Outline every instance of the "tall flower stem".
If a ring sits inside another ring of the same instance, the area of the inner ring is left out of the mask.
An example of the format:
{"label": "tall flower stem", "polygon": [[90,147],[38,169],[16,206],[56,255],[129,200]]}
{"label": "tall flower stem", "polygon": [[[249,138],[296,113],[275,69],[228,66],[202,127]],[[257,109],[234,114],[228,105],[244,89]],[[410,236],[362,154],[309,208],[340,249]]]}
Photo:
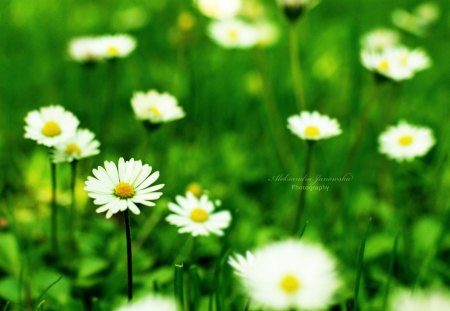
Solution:
{"label": "tall flower stem", "polygon": [[291,22],[289,25],[289,47],[292,77],[293,83],[294,93],[296,101],[297,106],[300,111],[305,109],[305,103],[303,87],[302,82],[301,69],[299,57],[299,47],[298,38],[297,23]]}
{"label": "tall flower stem", "polygon": [[50,166],[51,164],[51,239],[52,249],[53,255],[57,256],[58,252],[58,240],[57,233],[58,235],[57,228],[58,223],[57,214],[57,176],[56,165],[51,159],[50,162],[51,160]]}
{"label": "tall flower stem", "polygon": [[127,263],[128,285],[128,301],[131,301],[133,296],[133,285],[132,264],[132,251],[131,238],[130,219],[128,209],[123,212],[125,227],[126,238],[127,248]]}
{"label": "tall flower stem", "polygon": [[76,218],[75,208],[76,206],[76,179],[78,162],[79,161],[75,160],[71,162],[71,181],[70,183],[71,201],[69,218],[69,222],[70,242],[71,246],[73,246],[75,242],[75,238]]}
{"label": "tall flower stem", "polygon": [[311,169],[312,165],[312,161],[313,149],[315,142],[313,141],[307,141],[307,149],[304,166],[304,172],[301,185],[300,192],[298,207],[295,214],[294,219],[293,233],[296,237],[300,232],[300,230],[302,221],[302,217],[305,211],[306,203],[306,196],[309,176]]}

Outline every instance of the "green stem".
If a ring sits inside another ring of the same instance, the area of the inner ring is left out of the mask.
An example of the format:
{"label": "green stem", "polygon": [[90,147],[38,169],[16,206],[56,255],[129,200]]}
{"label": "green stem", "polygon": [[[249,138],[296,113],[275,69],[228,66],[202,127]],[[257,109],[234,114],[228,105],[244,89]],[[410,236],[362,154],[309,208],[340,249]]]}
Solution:
{"label": "green stem", "polygon": [[249,311],[250,309],[251,303],[251,299],[249,298],[246,303],[245,308],[244,306],[244,311]]}
{"label": "green stem", "polygon": [[289,23],[289,39],[290,57],[292,77],[293,83],[294,93],[296,101],[297,107],[300,111],[306,108],[305,102],[303,88],[300,63],[299,54],[298,33],[297,28],[297,23]]}
{"label": "green stem", "polygon": [[393,248],[390,259],[388,274],[388,278],[386,284],[383,300],[383,306],[382,310],[387,310],[387,305],[389,297],[390,287],[391,285],[393,272],[395,261],[397,250],[398,245],[399,233],[397,233],[394,240]]}
{"label": "green stem", "polygon": [[127,259],[128,289],[128,301],[131,301],[133,296],[133,285],[132,264],[132,251],[131,238],[130,221],[128,209],[123,212],[125,227],[126,234],[127,252]]}
{"label": "green stem", "polygon": [[57,214],[57,179],[56,164],[54,163],[50,160],[51,162],[51,235],[52,251],[55,256],[57,256],[58,252],[58,246],[57,227],[58,223]]}
{"label": "green stem", "polygon": [[372,220],[370,217],[365,234],[363,238],[359,249],[357,265],[357,273],[355,282],[354,297],[354,311],[357,311],[359,306],[358,305],[358,301],[360,286],[363,271],[364,261],[365,248],[366,242],[369,232]]}
{"label": "green stem", "polygon": [[70,211],[69,220],[69,229],[71,237],[70,236],[71,241],[70,241],[73,246],[75,242],[75,238],[76,216],[75,210],[76,204],[76,182],[77,166],[78,162],[79,161],[75,160],[71,162],[71,181],[70,185],[71,199]]}
{"label": "green stem", "polygon": [[307,141],[307,148],[304,167],[304,172],[300,190],[300,194],[298,207],[294,216],[294,220],[293,233],[295,236],[299,235],[302,221],[302,217],[305,211],[306,207],[306,197],[309,175],[311,170],[312,162],[313,149],[315,141]]}
{"label": "green stem", "polygon": [[174,279],[174,292],[175,298],[177,301],[181,311],[185,310],[184,303],[184,291],[183,272],[184,266],[181,262],[181,264],[175,264]]}

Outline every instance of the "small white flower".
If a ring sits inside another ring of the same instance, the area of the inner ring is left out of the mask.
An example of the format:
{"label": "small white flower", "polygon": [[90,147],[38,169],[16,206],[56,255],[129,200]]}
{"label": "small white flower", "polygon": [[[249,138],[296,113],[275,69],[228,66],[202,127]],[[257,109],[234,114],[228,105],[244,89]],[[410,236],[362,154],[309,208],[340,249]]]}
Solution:
{"label": "small white flower", "polygon": [[84,189],[88,192],[88,196],[94,199],[94,204],[101,206],[95,210],[98,213],[106,212],[106,218],[111,218],[111,216],[120,211],[124,211],[128,209],[134,214],[139,215],[140,211],[137,204],[148,206],[155,206],[154,200],[161,198],[162,192],[156,192],[165,186],[162,184],[151,186],[159,177],[158,171],[152,173],[152,167],[147,164],[143,165],[141,161],[137,161],[133,159],[126,161],[120,157],[117,167],[114,162],[105,161],[104,166],[100,166],[96,169],[92,169],[94,177],[89,176],[85,184],[86,185]]}
{"label": "small white flower", "polygon": [[74,135],[77,129],[79,122],[77,118],[72,113],[67,111],[62,106],[47,106],[28,113],[25,119],[26,124],[25,127],[25,138],[31,139],[37,141],[37,143],[50,147],[52,147],[64,141]]}
{"label": "small white flower", "polygon": [[210,201],[207,195],[203,195],[199,198],[195,197],[191,192],[187,192],[185,197],[181,196],[177,196],[176,199],[177,204],[170,202],[168,206],[170,211],[174,212],[165,219],[170,223],[181,228],[177,231],[180,233],[190,233],[194,236],[207,236],[211,233],[220,236],[224,234],[223,230],[225,230],[229,225],[231,221],[231,215],[229,211],[222,211],[214,213],[215,208],[213,202]]}
{"label": "small white flower", "polygon": [[243,278],[245,278],[247,274],[247,271],[249,267],[253,262],[254,261],[254,257],[252,253],[248,251],[246,251],[245,256],[238,254],[233,255],[235,256],[229,256],[228,260],[228,264],[234,269],[234,273],[239,276]]}
{"label": "small white flower", "polygon": [[117,35],[111,35],[103,36],[98,38],[102,56],[102,58],[107,59],[122,58],[126,57],[135,49],[136,45],[136,40],[132,37],[128,35],[124,34],[119,34]]}
{"label": "small white flower", "polygon": [[394,297],[391,302],[391,306],[390,311],[422,311],[426,310],[431,311],[446,311],[450,310],[450,297],[449,293],[441,292],[440,291],[434,292],[421,292],[421,291],[413,293],[405,291],[402,291],[397,293]]}
{"label": "small white flower", "polygon": [[410,161],[417,157],[424,156],[431,148],[436,143],[432,132],[429,128],[413,126],[402,120],[398,125],[389,127],[386,131],[381,134],[379,138],[379,152],[386,155],[390,158],[399,161]]}
{"label": "small white flower", "polygon": [[154,123],[163,123],[179,119],[185,116],[183,109],[179,106],[176,98],[168,93],[159,93],[154,90],[150,90],[147,92],[138,92],[134,94],[131,100],[131,104],[135,115],[138,120],[145,120]]}
{"label": "small white flower", "polygon": [[253,47],[258,43],[260,36],[255,27],[243,21],[236,19],[231,19],[229,20],[222,20],[216,21],[211,23],[209,27],[209,34],[212,39],[218,44],[225,48],[238,48],[245,49]]}
{"label": "small white flower", "polygon": [[115,310],[118,311],[173,311],[177,311],[177,305],[175,301],[171,298],[153,295],[124,306],[123,306]]}
{"label": "small white flower", "polygon": [[196,0],[196,4],[199,10],[205,15],[212,18],[221,19],[231,18],[235,16],[239,11],[241,7],[241,0]]}
{"label": "small white flower", "polygon": [[294,308],[306,310],[324,309],[332,303],[333,297],[340,284],[336,271],[336,265],[332,256],[326,251],[322,247],[295,240],[287,240],[266,246],[255,252],[253,261],[246,269],[246,276],[243,280],[252,301],[276,310],[285,310],[289,308]]}
{"label": "small white flower", "polygon": [[69,43],[68,52],[70,57],[74,60],[78,62],[94,62],[102,60],[103,55],[100,43],[97,37],[80,37],[72,39]]}
{"label": "small white flower", "polygon": [[317,111],[311,112],[303,111],[298,115],[294,115],[288,118],[288,127],[292,133],[302,139],[307,140],[315,140],[313,141],[329,138],[341,134],[340,125],[336,119],[332,119],[328,116],[319,114]]}
{"label": "small white flower", "polygon": [[362,38],[361,42],[363,49],[367,50],[376,51],[381,51],[388,48],[398,45],[400,42],[400,36],[398,32],[390,29],[380,28],[381,29],[376,29],[368,33]]}
{"label": "small white flower", "polygon": [[90,131],[86,129],[78,129],[75,135],[62,143],[56,145],[53,154],[53,162],[57,163],[66,162],[71,162],[75,160],[78,160],[95,155],[99,153],[99,149],[100,143],[95,139],[95,135]]}

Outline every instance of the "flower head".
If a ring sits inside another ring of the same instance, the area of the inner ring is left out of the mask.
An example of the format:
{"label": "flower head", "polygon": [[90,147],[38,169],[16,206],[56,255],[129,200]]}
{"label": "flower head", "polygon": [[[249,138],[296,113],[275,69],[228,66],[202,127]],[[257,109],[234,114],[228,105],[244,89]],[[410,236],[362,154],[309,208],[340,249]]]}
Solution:
{"label": "flower head", "polygon": [[283,10],[286,17],[286,18],[292,22],[296,21],[306,10],[318,4],[319,0],[278,0],[279,5],[280,5]]}
{"label": "flower head", "polygon": [[336,119],[332,119],[328,116],[319,114],[317,111],[311,112],[303,111],[298,115],[294,115],[288,118],[288,127],[293,134],[304,140],[310,140],[314,141],[329,138],[341,134],[340,125]]}
{"label": "flower head", "polygon": [[74,60],[78,62],[94,62],[102,60],[103,55],[100,43],[97,37],[79,37],[73,39],[69,42],[68,51],[70,57]]}
{"label": "flower head", "polygon": [[163,184],[151,186],[159,177],[158,171],[152,173],[152,167],[139,161],[133,159],[126,161],[122,158],[120,158],[117,166],[114,162],[105,161],[104,166],[100,166],[96,169],[92,169],[94,177],[89,176],[85,184],[85,189],[88,193],[88,196],[94,199],[94,204],[99,205],[96,211],[98,213],[106,212],[106,218],[111,218],[111,216],[120,211],[124,211],[128,209],[134,214],[139,215],[140,211],[137,204],[148,206],[155,206],[154,200],[160,199],[162,192],[156,192],[163,188]]}
{"label": "flower head", "polygon": [[257,30],[254,26],[248,23],[238,19],[230,19],[228,20],[220,20],[212,22],[209,27],[209,33],[212,39],[218,44],[225,48],[236,48],[245,49],[253,47],[257,44],[259,39],[260,39],[260,35]]}
{"label": "flower head", "polygon": [[117,35],[111,35],[103,36],[98,38],[102,56],[105,59],[109,59],[122,58],[126,57],[135,49],[136,45],[136,40],[132,37],[128,35],[124,34],[119,34]]}
{"label": "flower head", "polygon": [[138,92],[134,94],[131,100],[131,104],[135,115],[138,120],[143,120],[148,121],[151,123],[163,123],[168,122],[182,118],[185,116],[183,109],[179,106],[176,98],[168,93],[159,93],[154,90],[150,90],[147,92]]}
{"label": "flower head", "polygon": [[205,15],[212,18],[221,19],[231,18],[235,16],[239,11],[241,7],[241,0],[196,0],[196,4],[199,10]]}
{"label": "flower head", "polygon": [[231,215],[229,211],[214,212],[214,203],[210,201],[207,195],[203,195],[199,198],[195,197],[191,192],[187,192],[185,197],[181,196],[176,197],[176,203],[169,203],[168,207],[173,214],[169,215],[166,219],[169,223],[181,228],[177,231],[180,233],[190,233],[194,236],[207,236],[212,233],[219,236],[223,236],[223,231],[228,227],[231,221]]}
{"label": "flower head", "polygon": [[287,240],[266,246],[256,251],[252,263],[247,266],[244,281],[250,297],[255,302],[277,310],[285,310],[289,308],[296,308],[305,310],[326,308],[332,301],[334,295],[339,286],[334,259],[327,251],[318,246],[295,240]]}
{"label": "flower head", "polygon": [[400,43],[400,36],[398,32],[390,29],[380,28],[381,29],[376,29],[368,33],[362,38],[361,43],[364,50],[375,51],[383,51],[383,50],[391,47],[396,46]]}
{"label": "flower head", "polygon": [[25,119],[26,124],[25,127],[25,138],[31,139],[37,141],[37,143],[50,147],[52,147],[64,141],[74,135],[77,129],[79,122],[77,118],[72,113],[67,111],[62,106],[47,106],[28,113]]}
{"label": "flower head", "polygon": [[55,146],[53,154],[53,162],[57,163],[64,162],[71,162],[75,160],[78,160],[95,155],[99,153],[99,149],[100,143],[95,139],[95,135],[90,131],[86,129],[78,129],[75,135],[71,137],[65,141]]}
{"label": "flower head", "polygon": [[425,310],[434,311],[445,311],[450,310],[450,294],[440,291],[430,292],[432,291],[424,292],[417,292],[413,293],[406,291],[400,291],[392,298],[390,311],[421,311]]}
{"label": "flower head", "polygon": [[147,311],[151,310],[160,311],[177,311],[177,304],[172,298],[168,298],[160,296],[156,296],[152,295],[145,298],[132,303],[128,305],[123,306],[115,311]]}
{"label": "flower head", "polygon": [[254,256],[251,252],[247,251],[244,255],[236,254],[232,256],[229,256],[228,260],[228,264],[234,269],[235,274],[243,278],[246,278],[248,267],[252,264],[254,260]]}
{"label": "flower head", "polygon": [[379,152],[386,155],[390,158],[399,161],[410,161],[417,157],[424,156],[431,148],[435,143],[432,131],[428,128],[414,126],[402,120],[398,125],[389,127],[386,131],[381,134],[379,138]]}

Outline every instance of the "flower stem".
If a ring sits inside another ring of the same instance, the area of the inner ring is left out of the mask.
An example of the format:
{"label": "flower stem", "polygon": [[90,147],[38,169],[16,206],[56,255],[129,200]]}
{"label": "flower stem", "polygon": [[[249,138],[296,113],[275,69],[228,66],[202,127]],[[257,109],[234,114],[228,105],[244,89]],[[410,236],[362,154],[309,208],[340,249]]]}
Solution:
{"label": "flower stem", "polygon": [[128,301],[132,301],[133,291],[133,285],[132,264],[132,251],[131,238],[130,221],[129,214],[128,210],[125,210],[123,214],[124,215],[125,229],[126,233],[127,253],[127,261],[128,283]]}
{"label": "flower stem", "polygon": [[389,265],[388,276],[384,293],[383,300],[383,306],[382,310],[387,310],[387,306],[389,295],[392,279],[392,278],[397,250],[398,244],[399,235],[401,234],[397,233],[395,237]]}
{"label": "flower stem", "polygon": [[304,174],[302,180],[300,191],[299,203],[294,218],[293,235],[298,236],[302,221],[302,217],[304,213],[305,209],[306,199],[306,190],[308,183],[309,175],[311,170],[313,149],[315,141],[307,141],[307,150],[305,159],[304,170]]}
{"label": "flower stem", "polygon": [[185,309],[184,306],[184,291],[183,272],[184,266],[181,262],[181,264],[175,264],[174,277],[174,291],[175,299],[176,299],[181,310],[182,311]]}
{"label": "flower stem", "polygon": [[293,85],[296,102],[299,111],[305,109],[305,102],[302,82],[300,61],[299,57],[298,38],[297,23],[289,23],[289,42],[290,56]]}
{"label": "flower stem", "polygon": [[70,244],[73,246],[75,242],[75,229],[76,217],[75,213],[76,199],[76,182],[77,166],[78,162],[79,161],[75,160],[71,162],[71,180],[70,184],[71,198],[71,202],[69,220],[69,224],[70,240],[71,238]]}
{"label": "flower stem", "polygon": [[353,310],[356,311],[359,309],[358,302],[359,293],[360,289],[360,285],[363,272],[364,264],[364,258],[366,242],[369,232],[371,226],[372,218],[370,218],[367,227],[366,231],[361,242],[361,243],[358,254],[357,263],[357,273],[355,282],[354,297],[354,306]]}
{"label": "flower stem", "polygon": [[53,255],[57,256],[58,252],[58,246],[57,227],[58,223],[57,218],[57,197],[56,199],[57,191],[57,179],[56,164],[54,163],[50,159],[51,163],[51,218],[51,239],[52,249]]}

